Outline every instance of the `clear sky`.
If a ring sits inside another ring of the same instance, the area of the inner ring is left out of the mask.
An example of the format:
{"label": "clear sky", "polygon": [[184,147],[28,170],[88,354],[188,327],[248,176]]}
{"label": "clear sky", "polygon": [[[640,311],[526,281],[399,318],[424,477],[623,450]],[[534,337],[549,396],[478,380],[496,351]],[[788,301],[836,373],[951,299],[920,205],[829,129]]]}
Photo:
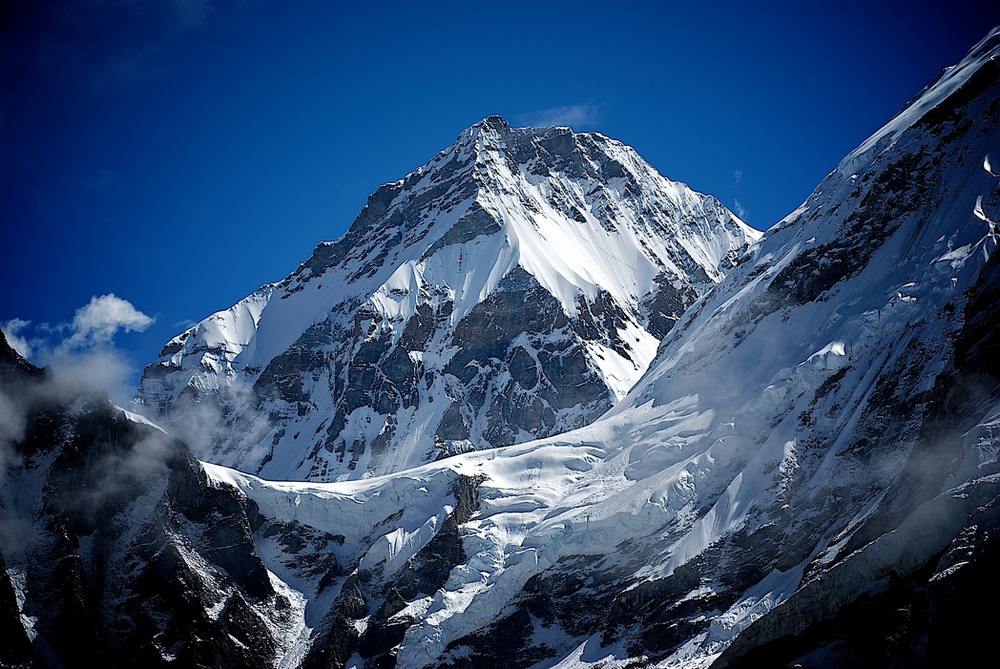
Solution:
{"label": "clear sky", "polygon": [[[487,115],[501,114],[514,125],[555,124],[602,132],[633,146],[664,175],[716,196],[756,227],[765,229],[797,206],[844,155],[887,120],[944,67],[954,63],[1000,19],[996,3],[981,0],[793,2],[341,2],[313,0],[87,0],[59,2],[8,0],[0,4],[0,271],[4,285],[0,321],[15,328],[40,364],[67,350],[113,349],[132,369],[119,375],[128,383],[172,335],[268,282],[281,279],[307,257],[317,242],[339,238],[378,185],[400,178],[450,144],[463,129]],[[121,300],[91,301],[111,293]]]}

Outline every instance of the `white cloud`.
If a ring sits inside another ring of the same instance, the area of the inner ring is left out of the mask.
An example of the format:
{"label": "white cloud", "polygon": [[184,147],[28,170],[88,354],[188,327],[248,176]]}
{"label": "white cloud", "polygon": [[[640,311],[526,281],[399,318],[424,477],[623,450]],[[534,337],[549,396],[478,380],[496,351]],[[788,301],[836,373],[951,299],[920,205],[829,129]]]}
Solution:
{"label": "white cloud", "polygon": [[132,378],[134,369],[121,351],[110,347],[98,350],[75,351],[57,350],[48,362],[57,382],[66,385],[76,384],[83,387],[103,389],[114,403],[122,406],[126,406],[134,392]]}
{"label": "white cloud", "polygon": [[8,464],[15,464],[19,461],[19,457],[12,445],[23,438],[26,424],[24,413],[20,408],[15,400],[0,392],[0,482],[2,484]]}
{"label": "white cloud", "polygon": [[747,211],[739,200],[734,200],[734,207],[738,216],[745,221],[747,213]]}
{"label": "white cloud", "polygon": [[520,115],[516,118],[518,124],[533,127],[566,126],[575,128],[595,125],[599,119],[596,107],[590,104],[582,105],[572,105],[549,108]]}
{"label": "white cloud", "polygon": [[2,324],[9,343],[23,356],[40,366],[46,365],[50,367],[59,385],[67,387],[77,384],[87,387],[104,389],[115,403],[125,405],[133,393],[134,367],[125,354],[114,345],[113,337],[121,331],[137,333],[149,327],[155,320],[134,307],[131,303],[112,294],[92,297],[89,303],[77,310],[71,324],[32,323],[17,317]]}
{"label": "white cloud", "polygon": [[113,293],[98,297],[94,296],[87,305],[77,310],[71,326],[73,333],[60,348],[78,348],[109,341],[120,329],[129,332],[140,332],[152,324],[154,319],[139,311],[129,301],[116,297]]}
{"label": "white cloud", "polygon": [[20,335],[20,331],[30,325],[30,321],[14,318],[2,324],[2,329],[11,347],[27,360],[32,356],[33,349],[27,338]]}
{"label": "white cloud", "polygon": [[741,169],[736,169],[733,173],[734,185],[738,186],[741,182],[743,177],[743,173]]}

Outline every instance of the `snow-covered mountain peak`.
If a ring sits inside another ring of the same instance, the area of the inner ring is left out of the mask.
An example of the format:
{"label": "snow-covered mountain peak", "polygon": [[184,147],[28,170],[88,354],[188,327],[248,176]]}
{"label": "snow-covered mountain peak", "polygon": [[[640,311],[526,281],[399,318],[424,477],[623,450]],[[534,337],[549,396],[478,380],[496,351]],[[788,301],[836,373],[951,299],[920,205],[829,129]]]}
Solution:
{"label": "snow-covered mountain peak", "polygon": [[387,472],[456,452],[522,441],[583,425],[610,407],[643,374],[661,339],[687,305],[716,281],[759,236],[717,201],[661,176],[629,147],[595,133],[575,133],[567,128],[513,128],[500,117],[489,117],[462,132],[451,146],[399,181],[380,186],[340,240],[318,244],[311,257],[284,280],[268,286],[171,341],[146,372],[136,401],[175,425],[192,423],[181,415],[194,406],[200,413],[209,405],[223,427],[202,451],[210,459],[277,477],[339,478]]}
{"label": "snow-covered mountain peak", "polygon": [[512,128],[508,121],[507,121],[499,115],[491,115],[473,124],[462,133],[456,143],[464,143],[463,140],[467,141],[473,146],[477,145],[480,141],[484,143],[503,141],[503,138],[511,133]]}

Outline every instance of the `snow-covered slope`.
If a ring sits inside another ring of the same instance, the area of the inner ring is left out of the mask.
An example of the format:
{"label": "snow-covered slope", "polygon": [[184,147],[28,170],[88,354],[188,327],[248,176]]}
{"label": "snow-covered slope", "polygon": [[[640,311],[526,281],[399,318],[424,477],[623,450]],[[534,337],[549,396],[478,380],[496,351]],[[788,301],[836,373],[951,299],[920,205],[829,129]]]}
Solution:
{"label": "snow-covered slope", "polygon": [[674,320],[760,236],[713,199],[662,177],[630,148],[596,133],[577,134],[565,128],[515,129],[495,116],[466,129],[452,146],[402,180],[379,188],[342,240],[318,245],[311,258],[281,283],[266,286],[228,310],[216,314],[171,341],[144,374],[136,405],[199,446],[205,459],[273,477],[327,481],[396,471],[452,453],[526,441],[584,425],[611,407],[644,372]]}
{"label": "snow-covered slope", "polygon": [[[955,603],[998,590],[987,560],[997,554],[1000,387],[997,332],[1000,267],[995,253],[1000,215],[1000,123],[1000,31],[995,31],[831,172],[804,204],[773,229],[715,290],[702,297],[671,330],[650,370],[623,401],[592,425],[555,437],[456,457],[372,480],[323,484],[269,482],[222,467],[209,467],[212,478],[238,487],[268,517],[292,520],[347,538],[336,554],[345,571],[334,601],[305,607],[313,623],[311,661],[358,666],[634,666],[635,657],[657,666],[782,666],[799,658],[825,666],[877,666],[886,654],[933,666],[965,657],[953,629],[977,629],[976,615]],[[919,601],[935,615],[879,616],[879,602]],[[570,269],[554,264],[538,281],[556,291]],[[927,600],[927,594],[955,587],[948,600]],[[405,313],[407,281],[393,302]],[[857,632],[839,619],[855,611]],[[875,648],[882,631],[896,646]]]}

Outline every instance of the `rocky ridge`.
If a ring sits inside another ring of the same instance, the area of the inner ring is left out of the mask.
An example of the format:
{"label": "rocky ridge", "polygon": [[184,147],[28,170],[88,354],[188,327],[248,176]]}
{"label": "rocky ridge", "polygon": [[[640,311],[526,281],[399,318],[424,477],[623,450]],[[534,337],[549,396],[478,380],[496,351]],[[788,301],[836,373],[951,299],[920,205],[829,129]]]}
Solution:
{"label": "rocky ridge", "polygon": [[583,426],[610,408],[645,371],[660,341],[687,306],[725,273],[758,236],[715,200],[662,177],[629,147],[596,133],[574,133],[567,128],[517,129],[492,116],[466,130],[452,146],[402,180],[378,189],[342,240],[318,245],[312,256],[285,280],[265,287],[172,340],[145,370],[135,406],[195,444],[204,459],[271,477],[328,481],[389,473],[460,452],[517,443]]}
{"label": "rocky ridge", "polygon": [[258,658],[294,653],[298,596],[270,577],[256,550],[253,535],[264,523],[253,503],[230,488],[213,484],[187,448],[147,421],[111,405],[104,394],[62,383],[23,360],[0,333],[0,404],[5,422],[0,437],[4,468],[0,494],[0,600],[3,604],[0,667],[255,666]]}

